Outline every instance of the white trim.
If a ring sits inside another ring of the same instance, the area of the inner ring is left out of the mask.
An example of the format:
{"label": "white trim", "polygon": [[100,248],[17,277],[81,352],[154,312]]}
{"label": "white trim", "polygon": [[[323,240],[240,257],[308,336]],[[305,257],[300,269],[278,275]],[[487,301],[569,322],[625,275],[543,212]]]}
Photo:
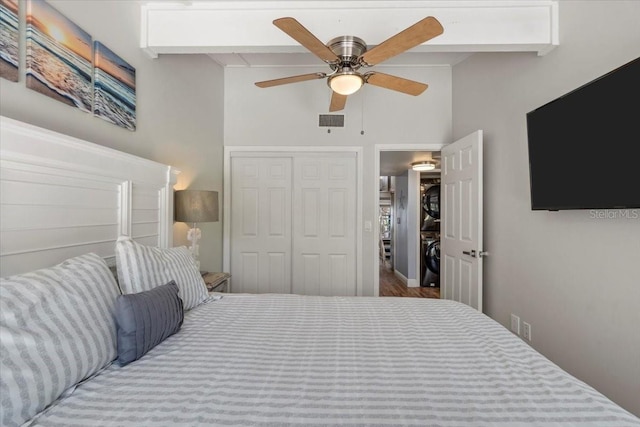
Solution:
{"label": "white trim", "polygon": [[356,293],[359,297],[363,295],[363,255],[362,257],[363,249],[362,241],[363,235],[363,190],[364,186],[363,175],[363,147],[356,147],[355,150],[357,154],[356,163],[357,161],[356,182],[357,195],[356,206],[357,211],[356,216],[356,287]]}
{"label": "white trim", "polygon": [[394,270],[394,274],[396,278],[397,278],[406,285],[408,281],[408,279],[399,271],[395,269]]}
{"label": "white trim", "polygon": [[230,163],[231,154],[233,147],[224,146],[223,159],[223,203],[222,207],[223,235],[223,250],[222,254],[223,260],[223,264],[222,271],[230,272],[230,221],[228,220],[230,217],[231,202],[230,197],[231,186]]}
{"label": "white trim", "polygon": [[[174,212],[173,197],[173,185],[168,184],[159,190],[159,199],[160,219],[158,231],[159,233],[158,246],[162,248],[167,248],[172,246]],[[134,236],[139,238],[151,236],[140,236]],[[135,237],[131,235],[132,238]]]}
{"label": "white trim", "polygon": [[417,279],[408,279],[407,282],[407,287],[418,287],[420,286]]}
{"label": "white trim", "polygon": [[168,248],[173,247],[173,234],[174,214],[174,186],[177,182],[177,178],[181,171],[175,167],[169,166],[167,170],[167,178],[165,186],[162,190],[160,204],[161,202],[161,210],[164,206],[164,211],[162,214],[165,221],[161,221],[160,238],[159,244],[161,247]]}
{"label": "white trim", "polygon": [[131,236],[131,219],[132,215],[131,208],[132,210],[131,202],[133,182],[128,180],[121,183],[119,187],[120,204],[119,221],[119,231],[120,235]]}
{"label": "white trim", "polygon": [[338,152],[342,153],[351,152],[355,154],[357,163],[356,180],[356,191],[357,195],[356,206],[357,211],[356,218],[356,294],[359,296],[363,295],[363,259],[362,255],[363,199],[363,147],[353,146],[224,146],[223,175],[224,186],[223,203],[223,236],[223,271],[230,271],[230,222],[225,219],[230,218],[231,200],[231,173],[230,169],[231,159],[235,155],[264,154],[321,152],[325,153]]}
{"label": "white trim", "polygon": [[356,146],[287,146],[289,145],[281,146],[246,146],[225,146],[225,156],[229,151],[229,155],[234,152],[254,152],[256,153],[271,152],[279,153],[284,152],[290,152],[294,153],[303,152],[353,152],[357,153],[362,151],[362,147]]}
{"label": "white trim", "polygon": [[140,19],[141,19],[140,32],[140,46],[145,53],[152,59],[158,59],[158,54],[153,48],[149,47],[148,34],[149,26],[148,19],[149,9],[148,5],[144,4],[140,6],[141,10]]}
{"label": "white trim", "polygon": [[[407,287],[419,287],[419,278],[421,271],[420,267],[421,263],[421,241],[418,234],[414,234],[411,230],[420,230],[420,216],[421,212],[420,195],[420,172],[412,170],[408,170],[408,177],[407,204],[407,215],[406,219],[407,229],[407,242],[409,246],[413,241],[414,251],[413,261],[408,263],[408,274],[416,278],[408,279]],[[413,199],[415,203],[411,203]],[[410,274],[413,270],[414,274]],[[411,191],[413,193],[410,197]]]}
{"label": "white trim", "polygon": [[103,239],[101,240],[95,240],[75,243],[65,244],[60,244],[53,246],[32,247],[28,249],[13,251],[2,252],[3,257],[15,255],[29,254],[38,252],[49,251],[57,249],[72,248],[86,246],[93,246],[97,244],[113,242],[115,247],[116,239]]}
{"label": "white trim", "polygon": [[423,8],[452,8],[456,9],[505,7],[518,9],[525,7],[549,7],[555,5],[558,0],[459,0],[455,2],[448,0],[388,0],[384,1],[354,0],[339,0],[327,1],[323,0],[307,1],[292,1],[288,2],[276,1],[249,1],[227,0],[203,2],[187,2],[178,0],[173,2],[159,1],[149,1],[140,8],[147,12],[155,10],[165,10],[174,11],[195,9],[200,10],[282,10],[286,5],[286,9],[297,9],[301,10],[308,9],[364,9]]}
{"label": "white trim", "polygon": [[[4,133],[12,133],[12,140],[2,140],[2,159],[12,158],[22,162],[34,163],[59,169],[69,169],[71,164],[73,171],[81,171],[94,174],[96,170],[101,172],[101,176],[115,176],[109,173],[109,170],[101,167],[90,167],[71,162],[56,161],[42,157],[39,152],[35,156],[22,153],[18,149],[14,154],[13,143],[20,144],[17,136],[24,136],[33,142],[45,141],[46,146],[61,146],[93,154],[98,157],[120,160],[150,168],[162,173],[167,169],[166,165],[91,142],[83,140],[43,128],[38,127],[3,116],[0,116],[0,127]],[[151,179],[147,182],[156,182]]]}
{"label": "white trim", "polygon": [[553,2],[550,6],[550,16],[551,22],[550,35],[551,43],[545,48],[541,48],[538,52],[538,56],[543,56],[551,51],[560,44],[559,25],[559,6],[557,2]]}
{"label": "white trim", "polygon": [[[374,175],[372,181],[375,189],[379,188],[380,162],[380,153],[383,151],[440,151],[447,144],[443,143],[425,143],[423,144],[376,144],[374,147]],[[379,256],[378,252],[379,237],[379,224],[376,224],[373,228],[374,235],[373,236],[372,251],[373,255],[372,259],[372,263],[374,291],[374,296],[379,297]],[[374,191],[374,208],[373,217],[378,219],[378,214],[380,207],[378,191]],[[420,241],[418,238],[418,246],[416,250],[419,255],[419,247]]]}

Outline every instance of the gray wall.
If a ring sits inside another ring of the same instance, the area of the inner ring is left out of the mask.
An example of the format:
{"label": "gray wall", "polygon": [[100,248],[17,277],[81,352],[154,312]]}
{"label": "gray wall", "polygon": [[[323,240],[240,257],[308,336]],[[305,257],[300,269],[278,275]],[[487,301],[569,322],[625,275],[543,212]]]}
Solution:
{"label": "gray wall", "polygon": [[[515,313],[532,325],[533,346],[567,371],[588,383],[636,415],[640,415],[640,286],[640,219],[594,219],[590,211],[532,212],[530,206],[525,113],[635,58],[640,56],[640,1],[560,1],[560,46],[545,56],[509,53],[477,54],[453,68],[453,129],[455,137],[461,137],[477,129],[484,129],[485,247],[491,255],[485,259],[484,289],[486,313],[507,326],[510,313]],[[628,153],[610,153],[604,140],[601,149],[593,153],[594,159],[614,163],[616,156]],[[638,182],[622,184],[638,192]],[[593,178],[600,179],[596,168]]]}
{"label": "gray wall", "polygon": [[[255,86],[254,82],[294,75],[323,71],[323,65],[319,63],[318,67],[269,67],[225,68],[225,108],[224,141],[227,146],[285,146],[289,145],[306,146],[343,146],[362,147],[363,169],[363,220],[377,224],[378,213],[373,202],[379,197],[379,177],[374,173],[375,144],[443,144],[451,141],[451,68],[447,66],[437,67],[376,67],[379,71],[427,83],[430,87],[422,95],[415,97],[369,85],[348,98],[346,107],[342,112],[345,116],[345,128],[333,129],[331,133],[318,127],[318,113],[328,113],[331,92],[323,79],[263,89]],[[363,295],[374,295],[373,275],[378,273],[378,243],[371,232],[362,232],[363,262]]]}
{"label": "gray wall", "polygon": [[[25,87],[23,66],[19,83],[0,79],[0,114],[9,117],[119,150],[174,166],[183,172],[178,177],[177,189],[187,188],[217,190],[222,197],[223,101],[224,94],[223,69],[206,56],[188,56],[166,55],[152,60],[139,48],[140,6],[136,1],[49,0],[49,3],[136,68],[137,114],[137,131],[130,132]],[[201,257],[202,268],[219,271],[222,266],[222,222],[202,224]],[[174,228],[174,245],[189,244],[186,240],[187,225],[177,222]],[[22,43],[22,64],[24,65],[24,43]],[[21,2],[23,17],[26,2]],[[24,38],[24,24],[21,30]]]}

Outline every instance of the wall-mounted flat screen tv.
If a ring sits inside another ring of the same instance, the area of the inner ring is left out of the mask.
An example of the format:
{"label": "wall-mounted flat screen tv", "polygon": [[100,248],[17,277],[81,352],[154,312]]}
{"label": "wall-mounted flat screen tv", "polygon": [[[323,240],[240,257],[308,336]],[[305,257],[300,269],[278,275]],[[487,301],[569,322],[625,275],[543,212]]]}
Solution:
{"label": "wall-mounted flat screen tv", "polygon": [[531,199],[531,210],[601,209],[619,209],[640,208],[640,57],[526,114],[528,142]]}

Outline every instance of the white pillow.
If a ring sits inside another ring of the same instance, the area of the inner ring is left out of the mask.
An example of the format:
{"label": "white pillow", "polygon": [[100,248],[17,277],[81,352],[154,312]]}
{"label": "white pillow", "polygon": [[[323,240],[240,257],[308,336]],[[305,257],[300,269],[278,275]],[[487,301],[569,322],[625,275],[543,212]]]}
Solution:
{"label": "white pillow", "polygon": [[0,279],[0,397],[2,401],[0,408],[0,426],[22,425],[57,399],[68,389],[84,379],[93,375],[116,358],[116,346],[115,302],[119,293],[115,279],[103,259],[98,255],[91,253],[67,260],[53,267]]}
{"label": "white pillow", "polygon": [[123,294],[129,294],[143,292],[172,281],[176,282],[180,291],[180,297],[183,301],[184,309],[188,310],[202,303],[208,296],[206,285],[191,253],[186,247],[163,248],[141,245],[125,235],[117,239],[115,252],[116,258],[118,280]]}

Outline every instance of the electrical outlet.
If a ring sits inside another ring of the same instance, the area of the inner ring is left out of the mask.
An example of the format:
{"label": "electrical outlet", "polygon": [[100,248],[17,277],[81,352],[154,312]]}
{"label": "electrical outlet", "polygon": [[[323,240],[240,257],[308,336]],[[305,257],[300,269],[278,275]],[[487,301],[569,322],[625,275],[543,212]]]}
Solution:
{"label": "electrical outlet", "polygon": [[513,314],[511,314],[511,331],[517,335],[520,335],[520,319],[517,315]]}
{"label": "electrical outlet", "polygon": [[530,341],[531,341],[532,338],[531,333],[531,326],[529,323],[525,322],[523,322],[523,336],[525,340]]}

